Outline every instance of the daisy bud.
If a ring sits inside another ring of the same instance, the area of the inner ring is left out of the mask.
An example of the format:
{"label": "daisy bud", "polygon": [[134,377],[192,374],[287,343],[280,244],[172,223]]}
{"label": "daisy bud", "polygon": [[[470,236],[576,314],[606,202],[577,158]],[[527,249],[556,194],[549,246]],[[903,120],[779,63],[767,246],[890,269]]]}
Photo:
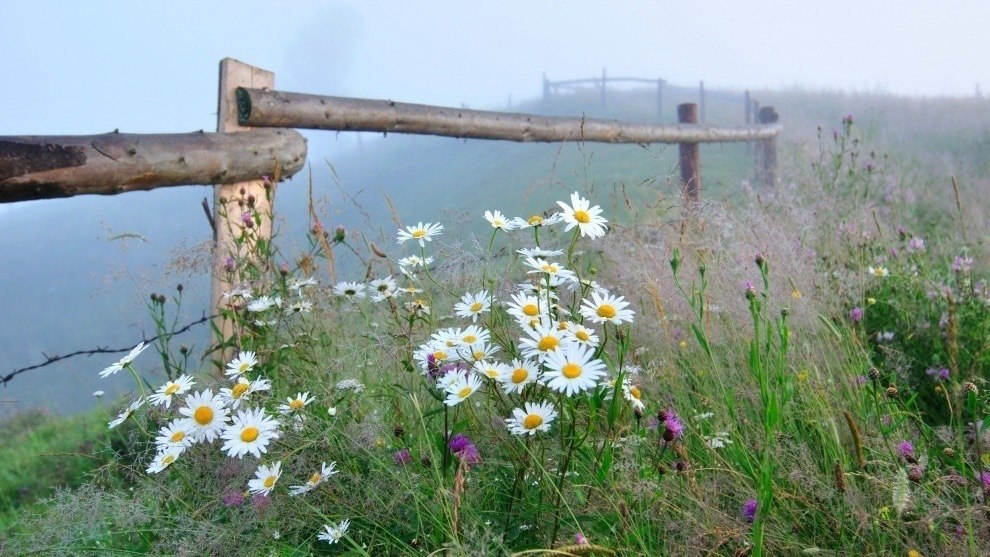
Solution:
{"label": "daisy bud", "polygon": [[179,284],[178,284],[176,288],[179,293],[183,292],[184,288],[184,287],[181,283]]}
{"label": "daisy bud", "polygon": [[346,229],[342,226],[338,225],[335,230],[334,234],[334,238],[333,238],[335,242],[339,243],[344,241],[346,236]]}
{"label": "daisy bud", "polygon": [[227,199],[225,196],[220,196],[222,197],[219,197],[218,201],[221,205],[225,205],[226,204],[228,200]]}
{"label": "daisy bud", "polygon": [[247,199],[247,203],[249,207],[254,207],[256,203],[256,199],[254,195],[249,195]]}
{"label": "daisy bud", "polygon": [[246,194],[246,191],[244,187],[241,187],[239,190],[240,195],[243,196]]}
{"label": "daisy bud", "polygon": [[179,350],[180,354],[184,355],[188,354],[189,350],[188,346],[184,345],[180,345],[180,346]]}
{"label": "daisy bud", "polygon": [[755,257],[755,262],[758,267],[762,268],[762,267],[766,261],[765,256],[761,253],[757,253]]}

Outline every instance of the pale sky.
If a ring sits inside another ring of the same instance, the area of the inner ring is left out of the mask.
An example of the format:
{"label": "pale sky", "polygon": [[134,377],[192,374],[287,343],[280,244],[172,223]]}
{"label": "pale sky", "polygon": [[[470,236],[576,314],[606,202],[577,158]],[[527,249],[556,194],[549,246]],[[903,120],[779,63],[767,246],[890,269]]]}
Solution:
{"label": "pale sky", "polygon": [[829,1],[562,1],[504,0],[497,2],[403,1],[316,2],[197,1],[141,2],[128,1],[4,2],[0,9],[4,29],[0,37],[0,135],[97,133],[117,128],[127,132],[181,131],[215,127],[217,62],[228,55],[275,72],[277,88],[448,105],[503,106],[510,95],[516,100],[539,95],[542,72],[556,79],[597,76],[605,66],[609,74],[664,78],[675,84],[748,88],[797,86],[926,95],[972,95],[978,81],[990,87],[986,24],[990,21],[990,3],[982,0],[916,1],[833,0]]}

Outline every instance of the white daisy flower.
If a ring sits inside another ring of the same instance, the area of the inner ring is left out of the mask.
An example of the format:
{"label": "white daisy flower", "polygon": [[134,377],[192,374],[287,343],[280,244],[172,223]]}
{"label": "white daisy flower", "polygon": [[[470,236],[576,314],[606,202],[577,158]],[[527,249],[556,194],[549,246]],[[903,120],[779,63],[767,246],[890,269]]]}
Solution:
{"label": "white daisy flower", "polygon": [[454,305],[455,313],[458,317],[471,318],[473,322],[477,322],[478,317],[482,314],[490,310],[490,297],[488,291],[482,291],[475,294],[468,293],[461,297],[460,302]]}
{"label": "white daisy flower", "polygon": [[537,247],[532,248],[524,248],[516,250],[517,253],[527,258],[533,258],[542,257],[542,258],[562,256],[564,254],[563,250],[550,250]]}
{"label": "white daisy flower", "polygon": [[511,221],[513,226],[520,229],[532,227],[548,226],[562,222],[563,217],[559,212],[547,217],[540,215],[534,215],[526,219],[520,217],[516,217]]}
{"label": "white daisy flower", "polygon": [[507,364],[496,362],[489,362],[485,360],[481,360],[474,363],[472,367],[476,372],[490,379],[496,379],[504,372],[510,369]]}
{"label": "white daisy flower", "polygon": [[259,465],[255,474],[255,478],[250,480],[248,484],[249,492],[268,496],[275,486],[281,475],[281,461],[277,461],[272,465]]}
{"label": "white daisy flower", "polygon": [[433,340],[423,345],[413,353],[414,360],[418,362],[424,374],[429,373],[432,358],[433,365],[437,366],[441,366],[450,359],[454,354],[454,350],[448,347],[442,342]]}
{"label": "white daisy flower", "polygon": [[576,278],[573,272],[567,269],[559,263],[548,261],[542,258],[527,257],[524,263],[533,270],[528,271],[529,274],[538,273],[545,273],[550,279],[551,286],[555,286],[563,281],[572,280]]}
{"label": "white daisy flower", "polygon": [[444,228],[440,223],[425,223],[420,222],[415,226],[406,226],[406,230],[399,230],[397,237],[398,244],[402,244],[408,240],[418,241],[421,247],[425,247],[425,241],[432,241],[432,236],[440,234]]}
{"label": "white daisy flower", "polygon": [[462,344],[455,349],[458,357],[467,363],[472,364],[477,361],[483,360],[492,356],[499,351],[500,347],[493,344],[489,344],[484,341],[479,341],[469,345]]}
{"label": "white daisy flower", "polygon": [[264,378],[259,378],[252,381],[244,377],[238,377],[237,380],[231,388],[221,388],[220,393],[226,403],[233,409],[238,408],[241,402],[245,401],[255,392],[271,389],[271,382]]}
{"label": "white daisy flower", "polygon": [[523,293],[518,293],[511,296],[511,301],[507,306],[507,313],[515,318],[522,324],[528,324],[534,319],[539,319],[550,315],[545,306],[547,303],[545,299],[541,299],[534,295]]}
{"label": "white daisy flower", "polygon": [[460,337],[460,333],[461,331],[455,328],[444,328],[438,330],[431,335],[430,344],[439,348],[453,348],[463,343]]}
{"label": "white daisy flower", "polygon": [[330,478],[333,475],[337,474],[339,471],[335,469],[337,462],[333,462],[328,466],[324,461],[319,471],[313,473],[308,479],[304,485],[290,486],[290,495],[300,495],[313,490]]}
{"label": "white daisy flower", "polygon": [[430,315],[431,307],[427,301],[423,299],[418,299],[404,304],[405,309],[412,314],[421,316]]}
{"label": "white daisy flower", "polygon": [[211,389],[206,390],[187,396],[185,400],[185,406],[179,409],[180,414],[189,417],[192,426],[195,439],[204,441],[211,442],[219,436],[227,422],[229,411],[224,404],[222,395],[214,395]]}
{"label": "white daisy flower", "polygon": [[548,388],[565,394],[569,396],[595,388],[598,380],[605,375],[605,365],[601,360],[592,358],[594,349],[573,343],[567,343],[562,349],[548,354],[544,363],[548,369],[542,378]]}
{"label": "white daisy flower", "polygon": [[149,345],[146,345],[143,341],[131,350],[128,355],[125,356],[118,361],[102,370],[99,374],[101,378],[105,378],[123,369],[134,361]]}
{"label": "white daisy flower", "polygon": [[350,521],[346,519],[335,525],[324,525],[324,531],[317,536],[319,540],[324,541],[331,545],[339,541],[346,533],[349,527]]}
{"label": "white daisy flower", "polygon": [[[408,276],[413,274],[412,270],[418,267],[427,267],[433,263],[434,259],[431,255],[425,258],[414,255],[412,255],[398,260],[398,264],[402,273]],[[408,292],[412,294],[416,292]],[[416,289],[417,292],[421,290]]]}
{"label": "white daisy flower", "polygon": [[174,449],[180,452],[193,444],[192,426],[187,418],[177,418],[170,421],[167,425],[160,428],[156,438],[156,442],[159,452]]}
{"label": "white daisy flower", "polygon": [[583,299],[580,311],[581,315],[592,322],[597,323],[603,323],[607,322],[619,325],[624,322],[632,322],[634,314],[633,310],[625,309],[629,304],[622,296],[614,296],[608,293],[600,294],[597,292],[591,292],[591,300]]}
{"label": "white daisy flower", "polygon": [[481,342],[487,342],[490,337],[490,332],[487,330],[475,325],[471,325],[463,329],[456,331],[456,335],[461,344],[472,345]]}
{"label": "white daisy flower", "polygon": [[372,300],[378,302],[391,298],[397,293],[398,289],[396,282],[391,275],[382,279],[376,279],[369,282],[369,289],[372,293]]}
{"label": "white daisy flower", "polygon": [[533,435],[538,431],[548,431],[551,423],[558,415],[554,407],[550,402],[545,401],[540,403],[532,403],[528,402],[524,403],[524,409],[518,408],[513,408],[513,416],[505,420],[510,432],[516,435]]}
{"label": "white daisy flower", "polygon": [[149,473],[159,473],[169,466],[178,458],[182,451],[174,448],[159,452],[150,464],[146,471]]}
{"label": "white daisy flower", "polygon": [[305,279],[300,279],[296,278],[291,281],[287,284],[287,288],[295,293],[298,296],[302,296],[301,292],[302,288],[309,286],[315,286],[318,284],[315,277],[310,277]]}
{"label": "white daisy flower", "polygon": [[251,351],[242,351],[232,360],[227,365],[225,373],[228,377],[237,377],[250,371],[259,363],[255,352]]}
{"label": "white daisy flower", "polygon": [[398,292],[404,294],[413,295],[418,294],[423,292],[423,289],[417,287],[411,286],[405,286],[398,288]]}
{"label": "white daisy flower", "polygon": [[294,397],[288,397],[287,402],[280,405],[278,410],[285,415],[300,413],[307,405],[313,401],[313,398],[311,398],[309,392],[304,393],[300,392]]}
{"label": "white daisy flower", "polygon": [[279,437],[278,424],[277,420],[269,416],[260,408],[239,411],[234,417],[231,424],[227,426],[221,436],[225,442],[221,448],[230,457],[242,458],[248,452],[258,458],[267,451],[268,444]]}
{"label": "white daisy flower", "polygon": [[112,429],[118,426],[131,416],[131,415],[145,403],[145,399],[141,397],[134,401],[120,414],[114,419],[108,423],[108,429]]}
{"label": "white daisy flower", "polygon": [[559,200],[557,204],[563,209],[563,220],[567,225],[564,232],[569,231],[575,227],[579,228],[581,236],[587,236],[593,239],[605,235],[607,220],[600,216],[602,209],[598,206],[591,206],[589,200],[580,197],[577,191],[570,195],[571,206]]}
{"label": "white daisy flower", "polygon": [[168,381],[155,392],[148,397],[150,403],[159,404],[167,408],[170,406],[173,395],[181,395],[187,392],[194,383],[193,378],[186,374],[184,374],[174,380]]}
{"label": "white daisy flower", "polygon": [[485,211],[484,217],[491,225],[494,229],[501,229],[505,231],[513,230],[515,227],[513,223],[498,210],[493,211]]}
{"label": "white daisy flower", "polygon": [[239,287],[223,293],[221,295],[222,300],[229,300],[233,298],[240,298],[244,300],[251,300],[253,297],[253,293],[250,288],[246,287]]}
{"label": "white daisy flower", "polygon": [[524,329],[527,336],[520,338],[520,347],[524,355],[529,358],[535,359],[540,362],[544,361],[548,355],[556,352],[571,342],[566,333],[544,324],[540,324],[532,328]]}
{"label": "white daisy flower", "polygon": [[645,409],[645,405],[641,399],[642,393],[638,386],[632,384],[625,380],[623,380],[622,387],[624,398],[632,404],[636,408],[642,411]]}
{"label": "white daisy flower", "polygon": [[568,331],[570,339],[579,344],[592,347],[597,347],[601,341],[594,330],[579,324],[573,324]]}
{"label": "white daisy flower", "polygon": [[333,294],[351,299],[362,298],[366,296],[365,292],[366,284],[355,282],[345,282],[338,282],[332,289]]}
{"label": "white daisy flower", "polygon": [[521,394],[525,386],[537,381],[539,377],[539,369],[537,364],[530,360],[524,360],[514,359],[511,365],[505,366],[504,370],[497,379],[506,394],[517,393]]}
{"label": "white daisy flower", "polygon": [[447,397],[444,403],[448,406],[455,406],[467,398],[481,387],[481,379],[475,374],[468,374],[456,373],[456,379],[446,386]]}
{"label": "white daisy flower", "polygon": [[93,396],[96,398],[101,398],[106,393],[102,390],[97,390],[92,393],[92,397]]}
{"label": "white daisy flower", "polygon": [[883,278],[889,276],[889,270],[885,267],[879,266],[875,268],[871,266],[868,266],[868,273],[876,277]]}
{"label": "white daisy flower", "polygon": [[282,299],[278,296],[273,297],[265,296],[261,296],[249,302],[247,306],[248,311],[255,312],[262,312],[274,307],[282,307]]}
{"label": "white daisy flower", "polygon": [[307,300],[298,300],[286,306],[285,311],[287,314],[296,313],[309,313],[313,307],[313,303]]}

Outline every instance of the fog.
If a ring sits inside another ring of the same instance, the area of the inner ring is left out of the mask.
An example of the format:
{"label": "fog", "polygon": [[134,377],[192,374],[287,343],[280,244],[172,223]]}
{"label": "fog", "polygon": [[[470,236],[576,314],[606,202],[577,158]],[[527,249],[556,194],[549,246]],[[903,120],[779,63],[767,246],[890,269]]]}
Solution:
{"label": "fog", "polygon": [[[341,3],[311,1],[265,2],[6,2],[0,8],[4,31],[0,36],[0,135],[180,132],[216,128],[217,68],[220,59],[230,56],[274,72],[278,89],[445,105],[500,108],[540,96],[542,74],[552,79],[621,75],[662,79],[691,88],[703,79],[709,89],[773,89],[797,87],[935,97],[974,95],[978,82],[990,83],[990,67],[985,60],[985,23],[990,20],[990,4],[976,0],[911,5],[893,1],[725,2],[534,2],[513,0],[494,3],[373,1]],[[210,194],[209,188],[190,187],[144,193],[0,205],[0,374],[39,361],[43,355],[129,342],[150,330],[143,304],[149,288],[167,289],[182,279],[202,288],[205,279],[164,267],[171,256],[205,241],[209,234],[197,200]],[[85,409],[99,383],[94,376],[113,356],[86,358],[22,376],[0,391],[0,414],[36,405],[63,411]],[[311,163],[347,161],[374,149],[379,137],[309,131]],[[280,199],[279,211],[302,213],[299,196]],[[203,304],[202,294],[192,294],[187,317],[196,318]],[[141,239],[112,239],[122,233],[139,234]],[[105,386],[111,395],[126,384]],[[92,321],[116,318],[112,326]]]}

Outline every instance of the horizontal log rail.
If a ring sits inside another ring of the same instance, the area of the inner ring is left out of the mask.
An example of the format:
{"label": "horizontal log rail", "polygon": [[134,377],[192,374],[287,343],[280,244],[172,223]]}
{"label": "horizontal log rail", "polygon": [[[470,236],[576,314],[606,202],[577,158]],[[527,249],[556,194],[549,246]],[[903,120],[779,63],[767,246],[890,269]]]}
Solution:
{"label": "horizontal log rail", "polygon": [[[601,78],[583,78],[557,81],[548,81],[548,84],[553,87],[559,87],[590,84],[599,86],[602,80]],[[641,83],[655,85],[659,79],[654,79],[631,77],[606,77],[605,82],[620,82]]]}
{"label": "horizontal log rail", "polygon": [[435,135],[462,138],[506,140],[521,142],[550,142],[573,141],[616,143],[669,143],[741,142],[770,139],[780,133],[782,127],[776,124],[739,127],[720,127],[697,124],[641,124],[602,119],[546,116],[529,114],[473,110],[394,102],[387,100],[370,100],[276,91],[253,88],[237,88],[238,119],[241,125],[256,127],[270,127]]}
{"label": "horizontal log rail", "polygon": [[307,150],[305,137],[293,130],[279,129],[231,133],[133,134],[114,133],[86,136],[0,136],[0,203],[73,196],[83,194],[114,194],[135,190],[148,190],[164,186],[237,183],[270,174],[278,164],[283,177],[291,176],[304,166]]}

